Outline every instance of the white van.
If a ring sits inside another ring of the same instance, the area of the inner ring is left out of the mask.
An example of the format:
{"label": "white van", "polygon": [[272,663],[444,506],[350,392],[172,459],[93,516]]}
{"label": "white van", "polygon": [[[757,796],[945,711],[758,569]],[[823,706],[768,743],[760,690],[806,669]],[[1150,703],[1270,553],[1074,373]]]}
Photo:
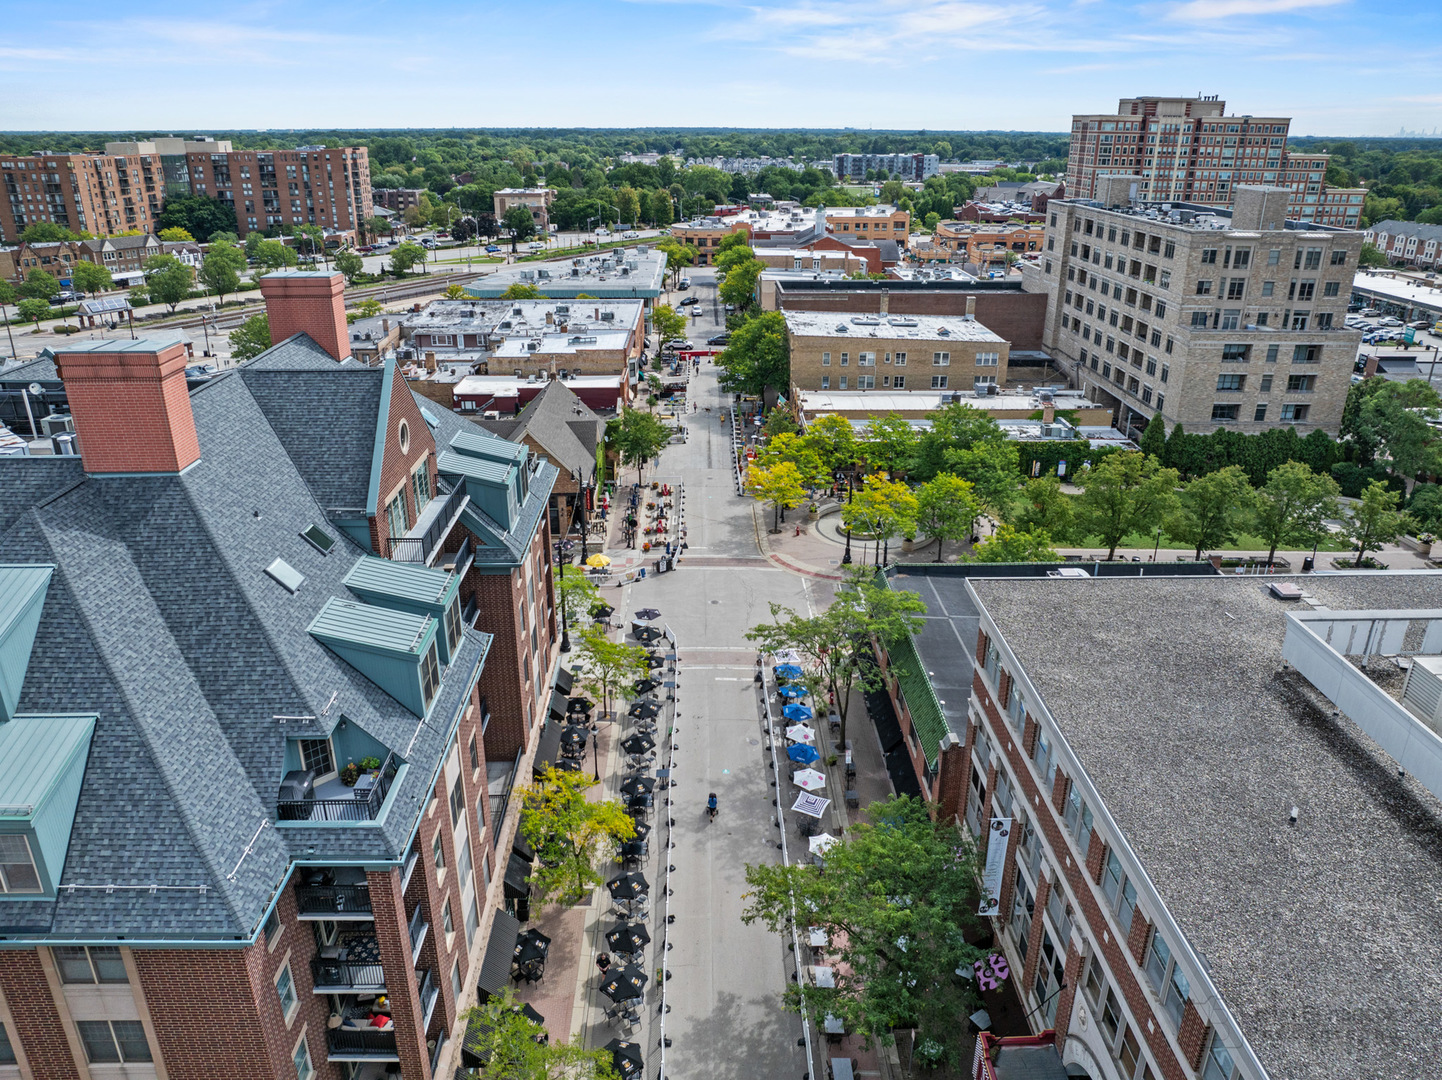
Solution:
{"label": "white van", "polygon": [[595,235],[598,237],[607,237],[611,235],[609,230],[604,227],[598,227],[595,231]]}

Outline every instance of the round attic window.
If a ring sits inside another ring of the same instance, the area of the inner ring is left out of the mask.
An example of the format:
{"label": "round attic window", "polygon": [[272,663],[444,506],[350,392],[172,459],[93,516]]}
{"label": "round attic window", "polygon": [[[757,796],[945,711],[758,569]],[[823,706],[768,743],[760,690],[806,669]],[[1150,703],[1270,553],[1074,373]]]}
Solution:
{"label": "round attic window", "polygon": [[410,433],[408,424],[405,420],[401,420],[398,425],[398,440],[400,449],[403,454],[408,453],[410,444]]}

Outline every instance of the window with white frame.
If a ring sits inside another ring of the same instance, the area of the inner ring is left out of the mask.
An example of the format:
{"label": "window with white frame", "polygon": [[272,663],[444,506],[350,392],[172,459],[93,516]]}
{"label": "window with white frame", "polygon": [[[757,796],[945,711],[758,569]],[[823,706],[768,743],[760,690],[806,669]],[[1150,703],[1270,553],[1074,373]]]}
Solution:
{"label": "window with white frame", "polygon": [[905,389],[905,376],[901,375],[894,375],[892,384],[894,389]]}
{"label": "window with white frame", "polygon": [[857,375],[856,388],[862,390],[875,388],[875,375]]}
{"label": "window with white frame", "polygon": [[933,353],[933,358],[932,362],[933,366],[949,366],[950,360],[950,352],[937,351]]}
{"label": "window with white frame", "polygon": [[1076,839],[1083,863],[1085,862],[1091,841],[1093,820],[1092,813],[1074,784],[1068,793],[1064,819],[1070,831]]}
{"label": "window with white frame", "polygon": [[1049,792],[1053,789],[1056,770],[1056,764],[1054,760],[1051,742],[1044,732],[1039,730],[1032,757],[1045,790]]}
{"label": "window with white frame", "polygon": [[999,366],[999,352],[977,352],[975,362],[977,366]]}
{"label": "window with white frame", "polygon": [[940,375],[933,375],[931,379],[931,389],[946,389],[948,386],[948,376]]}
{"label": "window with white frame", "polygon": [[845,391],[848,387],[848,376],[841,376],[839,380],[839,384],[838,388]]}
{"label": "window with white frame", "polygon": [[898,366],[905,366],[907,363],[907,352],[897,352],[893,354],[893,363]]}
{"label": "window with white frame", "polygon": [[822,366],[831,366],[831,353],[828,351],[823,351],[821,360]]}
{"label": "window with white frame", "polygon": [[857,362],[858,366],[875,366],[876,362],[876,354],[873,352],[858,352]]}
{"label": "window with white frame", "polygon": [[1146,957],[1145,970],[1162,1003],[1163,1010],[1179,1025],[1190,992],[1189,981],[1176,962],[1168,945],[1159,933],[1154,933]]}
{"label": "window with white frame", "polygon": [[821,390],[829,390],[830,376],[823,375],[821,378]]}
{"label": "window with white frame", "polygon": [[288,1022],[298,1005],[298,1000],[289,963],[283,964],[277,976],[275,984],[277,995],[280,1002],[283,1016]]}
{"label": "window with white frame", "polygon": [[1041,955],[1032,989],[1038,1003],[1039,1012],[1045,1026],[1050,1027],[1054,1023],[1060,997],[1060,991],[1065,979],[1065,954],[1053,941],[1049,930],[1043,925],[1041,943]]}
{"label": "window with white frame", "polygon": [[1018,878],[1015,886],[1013,907],[1010,925],[1010,931],[1017,948],[1017,955],[1024,958],[1028,953],[1034,903],[1030,889],[1024,879]]}
{"label": "window with white frame", "polygon": [[310,1056],[306,1039],[303,1035],[293,1052],[293,1063],[298,1080],[313,1080],[315,1073]]}
{"label": "window with white frame", "polygon": [[1202,1080],[1232,1080],[1236,1072],[1232,1055],[1218,1035],[1214,1034],[1203,1062],[1202,1073]]}

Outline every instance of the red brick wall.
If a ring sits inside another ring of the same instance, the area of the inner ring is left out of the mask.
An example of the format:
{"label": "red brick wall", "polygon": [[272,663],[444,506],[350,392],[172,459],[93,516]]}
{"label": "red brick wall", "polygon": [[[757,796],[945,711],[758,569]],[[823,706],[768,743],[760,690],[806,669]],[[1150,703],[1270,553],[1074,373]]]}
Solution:
{"label": "red brick wall", "polygon": [[[418,1027],[422,1015],[417,983],[412,968],[411,949],[407,927],[407,907],[401,894],[399,871],[389,870],[367,872],[376,933],[382,964],[386,973],[386,989],[395,1031],[402,1075],[422,1077],[430,1074],[425,1032]],[[420,862],[414,870],[409,888],[410,893],[425,888],[418,880],[424,876],[429,847],[420,848]]]}
{"label": "red brick wall", "polygon": [[200,450],[184,375],[188,354],[184,345],[177,343],[155,353],[59,353],[56,357],[57,368],[64,384],[77,431],[86,472],[179,472],[200,458]]}
{"label": "red brick wall", "polygon": [[35,949],[0,951],[0,982],[16,1028],[12,1034],[24,1048],[30,1067],[37,1080],[78,1080],[79,1075],[65,1031],[51,996],[51,991]]}
{"label": "red brick wall", "polygon": [[[1169,1019],[1157,1018],[1153,1025],[1147,1022],[1155,1016],[1145,991],[1131,973],[1124,944],[1111,931],[1096,876],[1104,846],[1100,837],[1093,835],[1086,870],[1077,862],[1063,818],[1054,811],[1044,810],[1036,813],[1036,827],[1044,832],[1052,851],[1068,863],[1059,868],[1077,899],[1076,921],[1088,927],[1112,976],[1112,980],[1138,1022],[1137,1035],[1146,1042],[1165,1080],[1185,1080],[1186,1072],[1173,1053],[1163,1030]],[[1008,759],[1019,788],[1015,795],[1034,808],[1047,803],[1033,779],[1022,751],[1001,716],[978,668],[974,675],[973,687],[998,752],[993,767],[1003,754]],[[990,794],[994,780],[987,787]]]}
{"label": "red brick wall", "polygon": [[[379,555],[388,556],[386,541],[390,535],[384,508],[399,488],[406,501],[408,522],[415,524],[421,507],[417,507],[410,473],[422,458],[428,458],[431,491],[436,491],[436,448],[434,439],[400,371],[397,367],[391,374],[392,382],[375,516],[370,520],[374,549]],[[399,429],[401,420],[406,422],[409,435],[409,449],[403,452],[400,444]]]}
{"label": "red brick wall", "polygon": [[282,272],[265,276],[261,283],[272,345],[276,344],[299,332],[305,333],[336,360],[350,356],[349,335],[345,319],[344,296],[344,276],[335,272],[327,278],[295,276]]}
{"label": "red brick wall", "polygon": [[944,821],[955,821],[959,824],[964,818],[969,774],[971,749],[969,745],[956,745],[941,751],[935,791],[939,818]]}
{"label": "red brick wall", "polygon": [[[969,291],[959,290],[931,291],[892,290],[885,294],[888,314],[964,316],[968,297],[974,298],[976,320],[1010,343],[1014,349],[1042,349],[1042,333],[1046,312],[1046,295],[1041,293]],[[781,310],[856,312],[881,312],[883,295],[881,291],[834,292],[786,291],[782,282],[777,289],[777,304]]]}

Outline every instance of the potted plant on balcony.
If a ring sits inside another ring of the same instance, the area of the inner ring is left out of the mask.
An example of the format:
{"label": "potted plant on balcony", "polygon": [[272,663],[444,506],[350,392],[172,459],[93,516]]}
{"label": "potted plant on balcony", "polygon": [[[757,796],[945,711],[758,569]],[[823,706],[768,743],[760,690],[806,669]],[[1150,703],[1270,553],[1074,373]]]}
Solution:
{"label": "potted plant on balcony", "polygon": [[378,780],[381,766],[381,761],[378,757],[372,756],[368,756],[360,761],[360,767],[361,771],[370,773],[373,779]]}
{"label": "potted plant on balcony", "polygon": [[358,780],[360,773],[360,767],[353,761],[347,763],[340,771],[339,777],[342,784],[348,787],[354,787]]}

